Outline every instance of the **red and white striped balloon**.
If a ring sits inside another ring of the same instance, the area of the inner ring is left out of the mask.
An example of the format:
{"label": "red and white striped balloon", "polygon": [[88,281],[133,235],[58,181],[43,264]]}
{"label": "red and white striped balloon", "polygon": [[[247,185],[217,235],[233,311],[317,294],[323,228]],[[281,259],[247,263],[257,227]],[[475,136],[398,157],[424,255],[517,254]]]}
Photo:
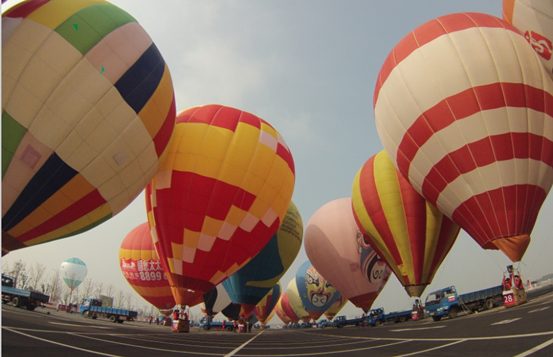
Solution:
{"label": "red and white striped balloon", "polygon": [[553,84],[540,62],[538,56],[520,33],[506,22],[491,15],[472,13],[461,13],[444,16],[425,23],[405,37],[390,53],[380,72],[374,94],[374,109],[377,128],[384,147],[397,168],[424,197],[471,235],[484,249],[500,249],[513,261],[520,261],[526,249],[540,208],[553,182],[553,96]]}

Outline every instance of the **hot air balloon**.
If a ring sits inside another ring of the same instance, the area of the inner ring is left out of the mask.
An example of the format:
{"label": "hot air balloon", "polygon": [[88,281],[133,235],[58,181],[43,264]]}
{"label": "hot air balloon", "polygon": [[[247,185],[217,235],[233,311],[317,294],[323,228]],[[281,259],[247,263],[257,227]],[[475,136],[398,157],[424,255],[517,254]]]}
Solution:
{"label": "hot air balloon", "polygon": [[233,302],[242,304],[245,312],[249,313],[274,286],[286,272],[295,259],[302,245],[303,233],[303,225],[299,211],[293,202],[291,202],[283,222],[276,233],[262,250],[252,260],[222,283],[229,294]]}
{"label": "hot air balloon", "polygon": [[282,322],[286,325],[292,322],[291,318],[287,315],[283,308],[281,304],[283,298],[286,293],[285,291],[279,298],[275,307],[273,310]]}
{"label": "hot air balloon", "polygon": [[206,293],[244,266],[267,244],[282,222],[290,204],[294,186],[294,166],[291,153],[279,133],[265,121],[249,113],[236,109],[219,105],[208,105],[185,110],[178,115],[173,138],[167,158],[146,190],[146,201],[150,226],[155,245],[171,285],[177,304],[181,298],[179,293],[183,288]]}
{"label": "hot air balloon", "polygon": [[541,63],[539,57],[519,32],[506,22],[490,15],[473,13],[463,13],[444,16],[423,24],[402,40],[387,58],[379,74],[374,97],[374,109],[377,129],[385,150],[402,175],[432,204],[463,229],[485,249],[501,249],[514,263],[521,259],[530,241],[530,236],[540,208],[553,182],[553,150],[550,149],[553,137],[553,126],[546,124],[553,119],[546,111],[552,100],[553,83]]}
{"label": "hot air balloon", "polygon": [[[136,292],[143,298],[158,309],[166,314],[170,314],[175,305],[175,301],[168,281],[162,268],[151,238],[149,227],[147,221],[136,227],[126,236],[121,245],[119,252],[119,261],[121,269],[127,281]],[[203,301],[201,294],[194,292],[190,292],[189,306],[195,306]]]}
{"label": "hot air balloon", "polygon": [[72,302],[72,294],[75,289],[82,283],[85,278],[87,274],[87,267],[85,263],[78,258],[74,257],[63,261],[60,267],[60,276],[70,290],[70,294],[69,301]]}
{"label": "hot air balloon", "polygon": [[301,320],[301,316],[294,310],[290,304],[290,300],[288,297],[288,287],[285,292],[280,296],[280,302],[276,305],[281,307],[283,311],[290,320],[290,322],[296,324]]}
{"label": "hot air balloon", "polygon": [[295,277],[289,283],[287,287],[287,295],[290,307],[294,310],[295,314],[304,322],[309,322],[311,319],[311,317],[304,306],[298,290],[297,282]]}
{"label": "hot air balloon", "polygon": [[280,283],[277,283],[261,300],[256,306],[254,310],[256,316],[260,323],[264,325],[268,322],[269,318],[273,311],[281,295],[281,291],[282,289]]}
{"label": "hot air balloon", "polygon": [[52,1],[30,0],[17,5],[2,13],[2,253],[84,232],[113,217],[134,200],[156,173],[173,130],[176,111],[171,77],[162,56],[148,35],[132,16],[106,1]]}
{"label": "hot air balloon", "polygon": [[305,261],[298,269],[296,275],[296,283],[300,298],[305,309],[314,321],[320,318],[323,313],[332,306],[332,305],[341,295],[312,265],[310,261]]}
{"label": "hot air balloon", "polygon": [[553,52],[553,7],[550,1],[532,0],[503,0],[503,19],[508,22],[520,31],[539,56],[548,73],[553,76],[553,60],[552,56]]}
{"label": "hot air balloon", "polygon": [[[307,256],[313,265],[337,290],[357,307],[367,312],[385,285],[391,269],[382,263],[376,254],[366,254],[366,261],[362,261],[363,238],[354,219],[351,198],[342,198],[327,203],[318,209],[308,222],[305,231],[304,243]],[[371,267],[371,271],[361,270],[362,266]],[[372,273],[372,267],[377,268]]]}
{"label": "hot air balloon", "polygon": [[228,318],[234,320],[238,320],[241,310],[241,304],[233,303],[228,293],[223,285],[219,284],[213,289],[203,295],[205,309],[204,313],[212,318],[216,316],[220,312]]}
{"label": "hot air balloon", "polygon": [[348,301],[341,293],[339,297],[324,314],[325,316],[328,320],[332,320],[347,303]]}
{"label": "hot air balloon", "polygon": [[460,228],[424,199],[396,169],[384,150],[369,159],[358,172],[354,180],[352,190],[352,199],[355,219],[369,244],[388,264],[411,297],[420,297],[426,286],[430,284],[436,272],[457,238]]}

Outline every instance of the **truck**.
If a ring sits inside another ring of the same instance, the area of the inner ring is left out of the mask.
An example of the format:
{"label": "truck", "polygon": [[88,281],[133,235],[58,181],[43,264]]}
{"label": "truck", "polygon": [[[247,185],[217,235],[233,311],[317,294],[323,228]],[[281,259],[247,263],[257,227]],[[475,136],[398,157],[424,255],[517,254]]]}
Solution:
{"label": "truck", "polygon": [[343,316],[336,316],[332,322],[332,326],[339,328],[341,328],[349,325],[358,326],[362,326],[364,323],[365,318],[363,317],[358,317],[350,319],[346,319],[346,316],[342,315]]}
{"label": "truck", "polygon": [[378,308],[370,310],[366,319],[366,325],[373,326],[379,326],[384,324],[388,322],[392,322],[397,323],[404,322],[412,318],[412,310],[401,311],[386,313],[384,312],[384,308]]}
{"label": "truck", "polygon": [[109,307],[102,307],[102,300],[98,299],[91,298],[87,298],[82,301],[80,308],[81,314],[85,317],[95,319],[99,317],[104,317],[108,319],[112,322],[122,323],[125,321],[133,321],[138,315],[137,311],[134,311]]}
{"label": "truck", "polygon": [[44,303],[48,302],[50,298],[49,296],[37,291],[30,289],[31,290],[26,290],[15,288],[13,278],[6,275],[2,274],[2,302],[5,303],[11,302],[12,305],[16,307],[26,307],[27,310],[32,311],[38,306],[40,306]]}
{"label": "truck", "polygon": [[[223,322],[219,321],[213,321],[207,316],[205,316],[201,318],[199,323],[199,327],[202,328],[207,331],[213,328],[219,329],[223,329]],[[233,323],[231,322],[225,321],[225,327],[224,325],[225,330],[230,331],[234,330],[233,329]]]}
{"label": "truck", "polygon": [[446,316],[451,319],[456,318],[459,311],[472,311],[487,310],[503,304],[503,286],[497,286],[464,294],[458,295],[455,286],[449,286],[449,287],[435,291],[427,295],[425,306],[425,311],[432,317],[434,321],[440,321],[442,317]]}

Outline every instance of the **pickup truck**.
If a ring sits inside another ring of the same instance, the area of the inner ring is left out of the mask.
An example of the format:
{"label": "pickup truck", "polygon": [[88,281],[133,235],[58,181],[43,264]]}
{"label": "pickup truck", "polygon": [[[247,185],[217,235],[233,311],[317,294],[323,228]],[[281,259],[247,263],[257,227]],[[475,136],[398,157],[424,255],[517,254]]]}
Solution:
{"label": "pickup truck", "polygon": [[475,311],[492,309],[492,308],[503,304],[503,286],[497,286],[464,294],[458,295],[455,286],[451,286],[446,288],[438,290],[428,294],[425,304],[425,310],[432,317],[434,321],[440,321],[442,317],[446,316],[452,319],[457,317],[458,312],[465,310]]}
{"label": "pickup truck", "polygon": [[36,307],[48,302],[50,297],[37,291],[29,290],[18,289],[14,287],[14,283],[12,278],[6,275],[2,274],[2,302],[5,303],[11,302],[12,305],[16,307],[26,307],[28,311],[33,311]]}
{"label": "pickup truck", "polygon": [[98,317],[103,317],[107,318],[112,322],[122,323],[125,321],[133,321],[138,315],[137,311],[132,311],[124,309],[120,309],[109,307],[102,307],[102,300],[98,299],[88,298],[84,299],[80,307],[80,312],[84,317],[96,319]]}
{"label": "pickup truck", "polygon": [[388,322],[393,322],[395,323],[404,322],[412,318],[412,310],[401,311],[397,312],[391,312],[385,315],[384,308],[371,309],[366,319],[366,325],[375,326],[379,326],[384,324]]}

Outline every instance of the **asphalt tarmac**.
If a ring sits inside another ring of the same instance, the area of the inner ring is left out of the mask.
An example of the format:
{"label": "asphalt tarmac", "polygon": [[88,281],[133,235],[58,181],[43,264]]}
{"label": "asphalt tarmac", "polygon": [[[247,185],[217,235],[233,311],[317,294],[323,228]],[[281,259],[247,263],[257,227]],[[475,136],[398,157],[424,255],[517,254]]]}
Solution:
{"label": "asphalt tarmac", "polygon": [[39,308],[33,312],[2,304],[2,356],[172,356],[176,355],[197,356],[383,356],[553,356],[553,292],[549,292],[536,296],[530,295],[529,303],[508,309],[499,307],[483,312],[435,322],[430,319],[373,327],[356,327],[315,329],[254,330],[250,333],[239,333],[192,328],[190,333],[173,332],[170,327],[154,325],[138,322],[112,323],[105,319],[91,320],[79,315]]}

